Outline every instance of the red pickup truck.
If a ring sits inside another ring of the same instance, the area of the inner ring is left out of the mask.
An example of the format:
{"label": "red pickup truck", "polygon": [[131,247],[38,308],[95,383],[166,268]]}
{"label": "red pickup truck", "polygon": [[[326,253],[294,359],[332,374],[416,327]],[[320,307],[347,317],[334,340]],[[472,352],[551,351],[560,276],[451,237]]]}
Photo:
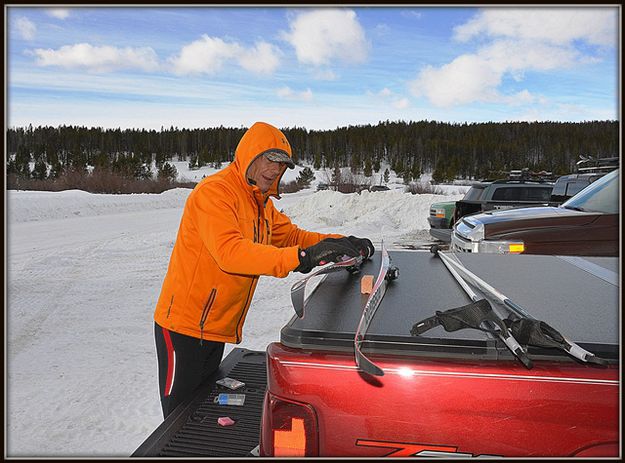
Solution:
{"label": "red pickup truck", "polygon": [[[280,341],[269,345],[266,352],[236,350],[223,361],[223,367],[190,402],[180,406],[132,456],[286,456],[357,457],[407,456],[475,457],[479,456],[528,457],[620,457],[620,343],[618,258],[522,255],[464,254],[458,256],[463,265],[530,313],[605,362],[603,366],[582,362],[561,350],[529,345],[526,349],[534,367],[526,368],[498,337],[477,328],[449,331],[438,325],[420,335],[411,335],[413,324],[441,312],[468,304],[470,299],[439,258],[424,251],[390,251],[391,263],[401,270],[398,279],[391,281],[361,343],[362,352],[383,371],[382,377],[360,371],[354,359],[354,337],[367,296],[361,293],[361,277],[379,271],[380,252],[363,264],[360,275],[343,271],[329,274],[307,298],[304,318],[294,317],[281,330]],[[214,383],[225,376],[241,380],[247,385],[234,391],[246,395],[245,407],[217,405],[215,399],[219,393],[229,392]],[[217,418],[226,414],[237,423],[225,429],[217,424]],[[492,305],[502,314],[506,308],[488,296]]]}
{"label": "red pickup truck", "polygon": [[[533,369],[526,369],[497,338],[475,328],[448,332],[439,326],[418,337],[409,335],[413,323],[447,309],[468,304],[467,296],[438,259],[425,252],[391,252],[392,261],[400,270],[400,277],[390,284],[366,335],[367,354],[385,373],[379,377],[360,372],[355,363],[353,341],[364,297],[359,290],[359,278],[347,273],[330,274],[308,300],[305,318],[294,317],[281,333],[281,341],[267,347],[268,383],[261,428],[260,456],[495,456],[520,457],[619,456],[618,280],[616,259],[566,260],[553,256],[507,256],[461,255],[463,264],[523,307],[589,351],[609,361],[606,367],[579,362],[561,350],[529,347],[528,354],[533,361]],[[375,274],[376,256],[361,271]]]}

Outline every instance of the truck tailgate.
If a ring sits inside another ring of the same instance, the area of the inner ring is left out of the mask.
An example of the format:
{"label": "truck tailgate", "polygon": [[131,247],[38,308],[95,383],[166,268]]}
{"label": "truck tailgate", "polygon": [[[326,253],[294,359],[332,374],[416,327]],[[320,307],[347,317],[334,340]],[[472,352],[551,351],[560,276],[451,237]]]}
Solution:
{"label": "truck tailgate", "polygon": [[[202,456],[225,457],[240,457],[251,456],[250,452],[258,446],[262,408],[266,385],[266,353],[235,348],[223,361],[216,373],[199,388],[196,395],[181,405],[137,448],[131,457],[147,457],[151,456],[172,457],[198,457]],[[246,394],[244,406],[223,406],[214,403],[214,398],[220,393],[229,393]],[[234,391],[215,384],[216,380],[227,376],[244,382],[245,386]],[[235,421],[235,425],[223,427],[217,423],[218,417],[227,416]]]}

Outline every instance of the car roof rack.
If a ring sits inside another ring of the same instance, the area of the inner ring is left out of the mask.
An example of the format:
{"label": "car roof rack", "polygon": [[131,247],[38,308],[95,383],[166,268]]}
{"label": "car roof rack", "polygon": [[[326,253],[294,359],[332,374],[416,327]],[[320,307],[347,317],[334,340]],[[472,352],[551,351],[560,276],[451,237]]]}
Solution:
{"label": "car roof rack", "polygon": [[508,171],[493,171],[489,172],[489,178],[481,180],[481,182],[496,183],[523,183],[527,182],[544,183],[555,182],[554,174],[550,171],[533,171],[526,167],[522,169],[516,169]]}
{"label": "car roof rack", "polygon": [[553,173],[549,171],[542,170],[537,172],[533,171],[526,167],[522,169],[516,170],[510,170],[507,177],[511,180],[526,180],[540,182],[544,182],[553,181]]}
{"label": "car roof rack", "polygon": [[619,157],[595,158],[591,156],[580,156],[580,159],[576,163],[576,169],[578,173],[606,173],[619,168],[620,161]]}

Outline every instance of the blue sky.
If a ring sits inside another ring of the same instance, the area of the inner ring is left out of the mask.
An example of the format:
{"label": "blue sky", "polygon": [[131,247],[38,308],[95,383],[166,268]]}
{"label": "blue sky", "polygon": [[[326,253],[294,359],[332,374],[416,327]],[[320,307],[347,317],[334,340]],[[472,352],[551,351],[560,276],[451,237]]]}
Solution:
{"label": "blue sky", "polygon": [[618,46],[620,39],[619,7],[509,7],[491,8],[465,7],[165,7],[96,7],[48,8],[5,5],[7,25],[5,52],[8,126],[71,125],[131,128],[247,126],[260,119],[278,126],[324,129],[389,120],[463,122],[619,120],[620,116]]}

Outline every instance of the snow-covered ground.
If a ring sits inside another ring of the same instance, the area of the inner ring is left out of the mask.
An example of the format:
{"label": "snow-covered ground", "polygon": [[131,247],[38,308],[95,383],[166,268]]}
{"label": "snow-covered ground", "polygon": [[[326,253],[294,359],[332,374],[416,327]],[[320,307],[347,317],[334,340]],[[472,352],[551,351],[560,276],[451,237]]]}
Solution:
{"label": "snow-covered ground", "polygon": [[[11,457],[128,457],[162,421],[158,390],[152,317],[189,189],[174,189],[161,194],[97,195],[75,190],[59,192],[7,191],[6,196],[6,220],[7,232],[5,338],[6,363],[5,455]],[[293,222],[306,229],[368,237],[378,246],[382,238],[389,247],[426,244],[430,239],[426,220],[431,202],[460,199],[468,187],[447,186],[447,195],[402,193],[401,183],[392,177],[389,191],[346,195],[331,191],[314,191],[322,177],[318,172],[312,188],[285,196],[275,204],[292,218]],[[261,277],[243,332],[241,347],[263,350],[269,342],[279,340],[279,330],[293,315],[288,289],[302,275],[295,273],[284,279]],[[206,168],[189,172],[184,163],[176,163],[181,178],[200,179],[214,170]],[[287,181],[296,177],[300,167],[286,174]],[[227,345],[226,354],[235,346]]]}

